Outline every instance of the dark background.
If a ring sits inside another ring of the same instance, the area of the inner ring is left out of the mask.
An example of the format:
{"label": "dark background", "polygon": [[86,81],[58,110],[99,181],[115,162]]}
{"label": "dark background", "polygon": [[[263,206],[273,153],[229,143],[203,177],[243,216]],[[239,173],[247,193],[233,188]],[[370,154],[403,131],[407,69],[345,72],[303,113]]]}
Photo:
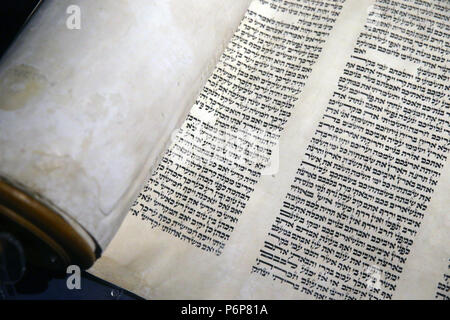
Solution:
{"label": "dark background", "polygon": [[[2,283],[0,278],[0,300],[22,300],[26,299],[41,300],[46,300],[53,299],[58,300],[77,299],[89,300],[94,299],[117,300],[135,300],[140,298],[118,287],[97,278],[87,273],[82,272],[81,279],[81,289],[68,290],[66,283],[68,275],[63,273],[55,274],[42,269],[27,265],[26,270],[21,280],[13,285]],[[45,0],[0,0],[0,64],[1,58],[11,44],[26,24],[31,15],[39,9],[39,5]],[[0,271],[3,266],[1,265],[5,260],[0,258]]]}
{"label": "dark background", "polygon": [[26,22],[28,18],[32,14],[34,9],[43,1],[39,0],[1,0],[0,3],[0,58],[15,38]]}

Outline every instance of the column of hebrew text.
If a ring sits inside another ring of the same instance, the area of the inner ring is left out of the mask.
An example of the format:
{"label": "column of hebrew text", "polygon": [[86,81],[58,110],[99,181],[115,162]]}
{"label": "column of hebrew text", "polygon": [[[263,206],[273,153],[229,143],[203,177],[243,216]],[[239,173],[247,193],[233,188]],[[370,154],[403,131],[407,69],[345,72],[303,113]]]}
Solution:
{"label": "column of hebrew text", "polygon": [[[306,150],[284,201],[250,272],[258,276],[271,279],[287,288],[318,299],[387,299],[392,298],[425,217],[429,214],[428,208],[443,173],[448,170],[450,141],[449,67],[450,35],[450,5],[448,1],[408,1],[378,0],[370,9],[367,21],[347,62],[321,120]],[[437,296],[448,296],[448,275],[444,282],[439,283]]]}
{"label": "column of hebrew text", "polygon": [[343,6],[344,0],[303,1],[261,0],[253,3],[195,104],[182,127],[174,137],[174,141],[131,209],[131,213],[148,224],[150,230],[156,228],[205,251],[220,256],[233,232],[261,176],[272,173],[276,166],[277,144],[302,90]]}

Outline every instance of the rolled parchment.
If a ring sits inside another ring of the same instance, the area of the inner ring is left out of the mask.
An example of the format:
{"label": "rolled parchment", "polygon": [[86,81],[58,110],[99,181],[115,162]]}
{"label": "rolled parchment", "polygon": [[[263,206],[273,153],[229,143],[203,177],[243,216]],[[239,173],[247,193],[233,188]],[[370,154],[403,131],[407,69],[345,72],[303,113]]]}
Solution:
{"label": "rolled parchment", "polygon": [[[32,224],[43,217],[32,210],[37,206],[47,212],[43,216],[54,222],[53,214],[84,241],[85,251],[98,252],[105,248],[117,230],[123,218],[171,136],[188,111],[248,7],[250,0],[182,0],[162,1],[140,0],[128,1],[46,0],[0,62],[0,175],[3,188],[0,204],[4,216],[20,218],[26,212],[31,215]],[[37,225],[38,231],[53,233],[47,222],[43,226]]]}

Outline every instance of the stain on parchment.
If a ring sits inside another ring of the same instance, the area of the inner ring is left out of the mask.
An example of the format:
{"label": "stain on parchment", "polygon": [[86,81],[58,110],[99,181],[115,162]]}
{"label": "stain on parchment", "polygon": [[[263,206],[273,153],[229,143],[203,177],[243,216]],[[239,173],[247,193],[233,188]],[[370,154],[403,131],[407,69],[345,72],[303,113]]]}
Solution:
{"label": "stain on parchment", "polygon": [[16,110],[25,107],[30,100],[41,92],[46,87],[48,83],[45,77],[35,68],[29,65],[21,64],[7,70],[0,81],[0,109],[8,111]]}

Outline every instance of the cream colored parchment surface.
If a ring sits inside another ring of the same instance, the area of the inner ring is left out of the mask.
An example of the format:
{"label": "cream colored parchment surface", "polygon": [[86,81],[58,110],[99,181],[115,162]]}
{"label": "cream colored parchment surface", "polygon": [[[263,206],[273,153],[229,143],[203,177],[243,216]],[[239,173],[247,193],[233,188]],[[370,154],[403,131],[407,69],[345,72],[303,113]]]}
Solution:
{"label": "cream colored parchment surface", "polygon": [[[312,299],[309,295],[290,289],[270,279],[250,273],[273,223],[279,213],[296,171],[338,82],[367,18],[373,7],[374,1],[347,0],[302,92],[279,142],[280,155],[278,172],[273,175],[262,176],[222,254],[218,256],[200,250],[157,229],[151,229],[148,224],[129,214],[101,258],[89,272],[148,299]],[[447,161],[409,256],[393,297],[403,299],[434,298],[437,284],[446,270],[450,253],[449,249],[450,165]],[[270,17],[270,11],[255,0],[249,8]]]}

